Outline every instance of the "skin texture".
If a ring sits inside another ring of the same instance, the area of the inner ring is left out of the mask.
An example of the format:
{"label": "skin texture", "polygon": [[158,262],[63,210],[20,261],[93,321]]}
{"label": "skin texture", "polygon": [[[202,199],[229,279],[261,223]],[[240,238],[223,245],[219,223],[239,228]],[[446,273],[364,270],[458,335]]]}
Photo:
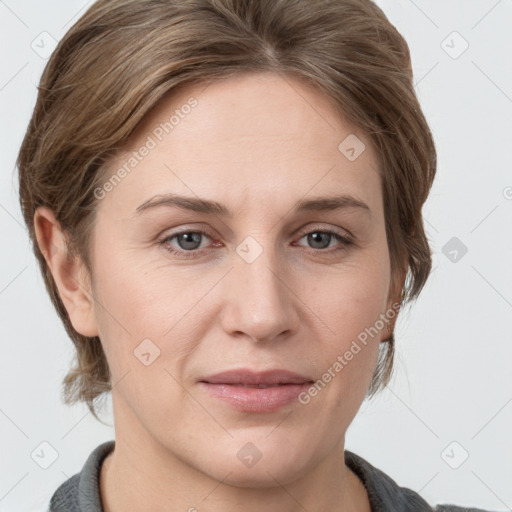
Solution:
{"label": "skin texture", "polygon": [[[75,329],[86,336],[100,336],[112,372],[116,449],[101,468],[101,493],[105,512],[156,510],[265,511],[370,510],[366,491],[356,476],[344,465],[343,453],[346,431],[362,403],[376,363],[379,344],[389,331],[374,336],[307,406],[295,401],[271,413],[243,413],[207,393],[198,382],[201,378],[231,368],[288,369],[318,380],[364,329],[374,325],[379,316],[389,310],[390,267],[380,183],[375,155],[366,136],[339,117],[330,99],[298,78],[271,73],[245,73],[220,81],[184,88],[165,97],[137,128],[123,152],[110,163],[107,180],[152,136],[158,143],[99,203],[92,250],[93,271],[92,282],[79,261],[65,258],[64,236],[50,209],[40,208],[35,216],[38,238]],[[234,213],[232,218],[162,206],[136,215],[136,208],[155,195],[171,193],[221,202]],[[372,212],[356,208],[332,211],[293,213],[296,201],[346,192],[365,202]],[[151,133],[193,97],[198,104],[160,141]],[[367,147],[355,161],[348,160],[337,147],[349,134],[355,134]],[[133,353],[145,338],[161,350],[159,356],[147,367]],[[254,238],[263,252],[249,264],[235,249],[249,236]],[[209,234],[199,235],[191,258],[169,253],[166,247],[186,254],[191,244],[170,235],[205,229]],[[255,444],[262,457],[252,468],[242,464],[236,453],[247,443]],[[315,239],[306,235],[327,230],[354,237],[354,245],[346,246],[334,236]]]}

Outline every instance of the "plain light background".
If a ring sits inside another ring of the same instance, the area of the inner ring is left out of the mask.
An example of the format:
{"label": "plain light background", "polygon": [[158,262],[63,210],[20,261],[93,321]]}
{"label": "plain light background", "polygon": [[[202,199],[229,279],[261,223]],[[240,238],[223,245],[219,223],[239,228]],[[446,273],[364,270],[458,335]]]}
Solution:
{"label": "plain light background", "polygon": [[[388,388],[372,401],[363,405],[347,433],[346,448],[358,453],[402,485],[418,492],[431,504],[452,503],[503,511],[512,509],[512,350],[510,321],[512,317],[512,73],[512,0],[381,0],[377,2],[409,44],[418,96],[435,138],[438,154],[438,170],[433,190],[424,210],[426,228],[434,253],[434,270],[418,301],[403,312],[396,329],[397,349],[395,376]],[[0,221],[1,225],[0,278],[1,349],[0,358],[0,511],[25,512],[47,501],[62,482],[80,470],[91,451],[100,443],[114,438],[114,428],[97,423],[85,406],[65,407],[60,400],[60,385],[73,354],[72,345],[46,293],[19,209],[15,159],[36,99],[36,86],[50,50],[92,2],[73,0],[47,2],[2,0],[0,4],[2,65],[0,70],[1,152]],[[46,441],[59,455],[46,470],[32,459],[34,452],[52,454]],[[105,421],[113,424],[109,399]]]}

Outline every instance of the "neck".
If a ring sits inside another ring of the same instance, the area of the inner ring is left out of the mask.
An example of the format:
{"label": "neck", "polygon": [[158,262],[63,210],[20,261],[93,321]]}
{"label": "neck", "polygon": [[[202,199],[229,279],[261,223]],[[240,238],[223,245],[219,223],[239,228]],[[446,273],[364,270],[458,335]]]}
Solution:
{"label": "neck", "polygon": [[[204,464],[208,457],[201,458],[195,453],[185,460],[186,454],[180,456],[153,437],[132,413],[118,409],[118,415],[115,419],[115,450],[104,460],[100,473],[100,493],[104,512],[163,510],[170,512],[199,512],[205,510],[216,512],[244,511],[293,512],[328,510],[335,512],[371,512],[366,490],[357,476],[344,463],[344,437],[333,446],[327,456],[312,463],[301,474],[290,477],[272,475],[272,460],[267,467],[255,466],[256,471],[244,479],[237,473],[238,467],[229,466],[220,471],[214,463]],[[307,446],[304,446],[304,458],[308,457]]]}
{"label": "neck", "polygon": [[[115,451],[105,459],[100,474],[100,489],[104,512],[163,510],[170,512],[198,512],[205,509],[211,512],[226,512],[243,510],[249,512],[265,510],[269,512],[289,512],[325,510],[340,512],[371,512],[366,491],[360,480],[345,465],[342,456],[328,457],[329,461],[324,461],[308,474],[293,482],[282,484],[276,481],[271,485],[263,485],[259,487],[238,487],[215,479],[174,458],[165,451],[143,448],[139,445],[131,445],[116,437]],[[341,452],[337,446],[335,452]]]}

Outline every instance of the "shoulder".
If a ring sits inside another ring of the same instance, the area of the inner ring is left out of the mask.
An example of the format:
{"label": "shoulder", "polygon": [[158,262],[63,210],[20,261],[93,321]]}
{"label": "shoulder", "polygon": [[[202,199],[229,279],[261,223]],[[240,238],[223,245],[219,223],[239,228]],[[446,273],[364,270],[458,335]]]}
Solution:
{"label": "shoulder", "polygon": [[391,510],[398,512],[492,512],[481,509],[464,507],[451,504],[445,504],[432,506],[416,492],[410,489],[400,486],[388,475],[381,470],[375,467],[359,455],[345,449],[345,463],[361,480],[367,491],[371,506],[373,512],[383,512]]}
{"label": "shoulder", "polygon": [[87,459],[81,471],[62,483],[51,497],[49,505],[49,509],[41,512],[79,512],[82,510],[93,510],[102,511],[99,487],[99,479],[101,467],[103,460],[115,448],[115,440],[102,443],[93,450]]}
{"label": "shoulder", "polygon": [[445,504],[441,505],[437,505],[435,509],[434,508],[434,512],[493,512],[491,511],[487,511],[483,509],[471,507],[464,507],[451,504]]}
{"label": "shoulder", "polygon": [[39,505],[35,507],[30,508],[27,512],[50,512],[50,501],[48,498],[43,505]]}

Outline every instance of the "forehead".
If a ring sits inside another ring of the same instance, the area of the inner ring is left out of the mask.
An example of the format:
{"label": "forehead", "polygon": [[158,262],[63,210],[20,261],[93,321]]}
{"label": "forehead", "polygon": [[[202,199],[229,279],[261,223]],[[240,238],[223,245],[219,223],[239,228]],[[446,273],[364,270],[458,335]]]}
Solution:
{"label": "forehead", "polygon": [[[107,179],[123,166],[128,174],[110,195],[135,207],[141,198],[168,192],[195,194],[204,197],[216,197],[222,188],[231,191],[234,197],[258,196],[262,200],[272,192],[282,201],[281,191],[296,199],[311,190],[314,196],[326,191],[341,191],[355,194],[369,202],[378,203],[379,179],[374,149],[365,134],[342,115],[333,100],[305,81],[292,76],[274,73],[244,73],[227,78],[183,87],[168,94],[148,113],[128,140],[124,151],[111,162],[106,173]],[[348,151],[355,147],[356,158]]]}
{"label": "forehead", "polygon": [[[365,134],[347,119],[336,102],[305,79],[288,74],[268,72],[245,72],[230,77],[192,85],[182,86],[164,96],[144,118],[130,139],[130,143],[135,145],[149,133],[159,130],[164,145],[179,137],[180,142],[198,142],[205,139],[211,143],[235,149],[242,143],[258,145],[269,148],[264,154],[271,154],[272,144],[275,140],[281,145],[288,141],[295,151],[302,149],[320,154],[326,150],[330,153],[351,133],[364,140]],[[197,143],[197,152],[195,156],[203,153]],[[285,151],[286,147],[279,147],[278,151]],[[300,141],[300,148],[294,143]]]}

